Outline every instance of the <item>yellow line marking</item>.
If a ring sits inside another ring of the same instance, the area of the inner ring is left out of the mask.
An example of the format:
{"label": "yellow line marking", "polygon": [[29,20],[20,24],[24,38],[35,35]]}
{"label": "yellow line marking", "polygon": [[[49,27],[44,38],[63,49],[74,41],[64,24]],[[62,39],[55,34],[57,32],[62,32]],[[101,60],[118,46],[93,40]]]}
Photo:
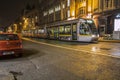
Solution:
{"label": "yellow line marking", "polygon": [[86,52],[87,53],[99,55],[106,56],[114,58],[120,58],[120,56],[115,56],[106,54],[102,54],[99,52],[96,53],[92,51],[88,51],[84,50],[75,49],[68,47],[60,46],[46,43],[42,42],[40,42],[26,38],[22,38],[22,39],[27,40],[32,42],[46,45],[54,47],[61,48],[69,50],[72,50],[80,52]]}
{"label": "yellow line marking", "polygon": [[73,36],[71,35],[63,35],[59,34],[59,36]]}

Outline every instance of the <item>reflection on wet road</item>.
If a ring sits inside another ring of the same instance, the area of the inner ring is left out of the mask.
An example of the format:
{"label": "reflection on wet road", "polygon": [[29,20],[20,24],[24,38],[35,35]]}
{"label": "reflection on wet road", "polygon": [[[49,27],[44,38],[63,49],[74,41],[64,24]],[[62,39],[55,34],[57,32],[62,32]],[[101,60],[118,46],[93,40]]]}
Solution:
{"label": "reflection on wet road", "polygon": [[68,48],[72,48],[74,50],[75,49],[76,51],[76,49],[80,51],[81,50],[82,51],[91,53],[96,54],[102,55],[109,56],[117,58],[120,58],[120,44],[118,43],[110,43],[104,42],[92,43],[88,43],[74,42],[67,42],[63,41],[49,40],[39,39],[35,39],[38,41],[46,43],[53,44],[59,46],[63,46]]}

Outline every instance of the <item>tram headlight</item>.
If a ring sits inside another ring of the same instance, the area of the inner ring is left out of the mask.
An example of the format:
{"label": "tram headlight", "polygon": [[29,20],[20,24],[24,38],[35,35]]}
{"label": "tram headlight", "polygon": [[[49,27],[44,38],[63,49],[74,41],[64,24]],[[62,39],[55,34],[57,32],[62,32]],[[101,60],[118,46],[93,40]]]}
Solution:
{"label": "tram headlight", "polygon": [[100,37],[99,33],[97,36],[98,37]]}
{"label": "tram headlight", "polygon": [[92,37],[96,37],[96,35],[92,35]]}
{"label": "tram headlight", "polygon": [[99,33],[98,35],[92,35],[92,37],[99,37]]}

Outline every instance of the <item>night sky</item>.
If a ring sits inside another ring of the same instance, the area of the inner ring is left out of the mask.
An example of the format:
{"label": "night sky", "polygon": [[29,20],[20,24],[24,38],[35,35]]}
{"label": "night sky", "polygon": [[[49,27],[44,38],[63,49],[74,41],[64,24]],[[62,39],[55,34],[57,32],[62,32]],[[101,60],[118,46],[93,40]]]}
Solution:
{"label": "night sky", "polygon": [[26,4],[30,3],[29,4],[33,3],[34,0],[1,0],[0,5],[0,27],[6,27],[15,21],[16,18],[20,16],[22,9],[24,9],[26,5]]}

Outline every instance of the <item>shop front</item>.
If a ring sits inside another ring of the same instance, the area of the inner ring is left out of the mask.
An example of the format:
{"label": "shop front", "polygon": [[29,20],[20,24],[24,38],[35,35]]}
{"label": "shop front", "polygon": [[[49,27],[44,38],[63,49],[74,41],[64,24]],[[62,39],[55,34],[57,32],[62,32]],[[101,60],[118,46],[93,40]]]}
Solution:
{"label": "shop front", "polygon": [[96,17],[96,15],[93,15],[93,18],[98,29],[98,31],[101,37],[111,37],[111,39],[120,39],[120,11],[116,10],[107,12],[101,13],[100,12],[98,16],[98,13]]}
{"label": "shop front", "polygon": [[120,13],[119,13],[115,15],[114,22],[114,26],[113,35],[113,39],[120,39]]}

